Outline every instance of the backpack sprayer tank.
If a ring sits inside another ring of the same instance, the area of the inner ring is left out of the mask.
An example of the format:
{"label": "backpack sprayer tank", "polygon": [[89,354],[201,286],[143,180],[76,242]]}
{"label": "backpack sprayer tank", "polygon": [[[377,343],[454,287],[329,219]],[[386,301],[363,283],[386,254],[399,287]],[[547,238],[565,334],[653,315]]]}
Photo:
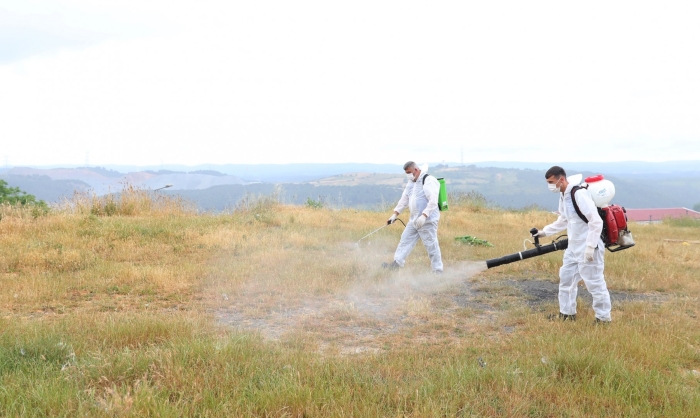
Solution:
{"label": "backpack sprayer tank", "polygon": [[605,177],[601,174],[595,176],[587,177],[584,181],[583,188],[586,185],[592,199],[597,207],[602,208],[607,207],[615,196],[615,187],[612,182],[603,178]]}
{"label": "backpack sprayer tank", "polygon": [[[606,248],[612,252],[623,250],[632,247],[635,243],[631,233],[627,227],[627,220],[624,207],[610,204],[615,195],[615,185],[610,181],[605,179],[602,173],[598,175],[587,177],[581,185],[572,189],[572,198],[577,189],[586,189],[598,209],[599,214],[604,224],[603,230],[601,236]],[[580,212],[575,200],[573,200],[574,206],[578,214],[584,221],[589,222]]]}

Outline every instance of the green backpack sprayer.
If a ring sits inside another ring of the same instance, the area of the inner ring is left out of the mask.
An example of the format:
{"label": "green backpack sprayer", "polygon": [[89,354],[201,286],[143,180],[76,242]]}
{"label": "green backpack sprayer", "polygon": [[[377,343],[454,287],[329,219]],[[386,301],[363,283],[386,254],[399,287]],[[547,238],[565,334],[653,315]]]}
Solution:
{"label": "green backpack sprayer", "polygon": [[[440,185],[438,197],[438,205],[439,211],[444,211],[448,210],[448,202],[446,189],[445,178],[437,178]],[[355,245],[359,247],[359,243],[364,239],[392,224],[387,224],[372,231],[358,240]],[[426,179],[430,174],[423,176],[422,183],[424,185]],[[405,229],[406,225],[401,219],[397,218],[396,221],[400,221],[403,225]]]}
{"label": "green backpack sprayer", "polygon": [[[448,210],[448,201],[447,196],[445,178],[437,178],[440,185],[438,197],[438,205],[439,211],[444,211]],[[423,186],[425,184],[425,180],[430,174],[423,176],[422,182]]]}

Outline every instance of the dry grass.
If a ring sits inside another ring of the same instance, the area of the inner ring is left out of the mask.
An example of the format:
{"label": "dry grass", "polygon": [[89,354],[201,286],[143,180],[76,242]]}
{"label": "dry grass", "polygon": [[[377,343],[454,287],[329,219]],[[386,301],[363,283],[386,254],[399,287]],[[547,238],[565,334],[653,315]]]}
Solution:
{"label": "dry grass", "polygon": [[196,205],[177,196],[164,195],[152,190],[140,188],[126,182],[120,192],[99,196],[91,192],[76,192],[73,197],[58,204],[56,209],[61,213],[67,213],[84,215],[88,214],[98,216],[145,216],[156,217],[181,215],[195,212]]}
{"label": "dry grass", "polygon": [[[695,416],[700,412],[700,332],[697,327],[700,247],[662,241],[666,238],[697,240],[700,229],[693,224],[631,225],[638,246],[606,257],[606,277],[611,290],[641,296],[639,301],[614,304],[612,327],[594,327],[591,306],[581,300],[577,323],[551,323],[543,315],[556,310],[556,301],[528,306],[526,295],[505,280],[539,283],[556,282],[562,253],[555,253],[481,273],[478,261],[518,251],[529,229],[550,222],[553,215],[540,211],[510,212],[490,208],[475,201],[451,201],[450,211],[443,213],[439,234],[446,270],[442,277],[430,276],[427,254],[419,243],[402,272],[389,272],[378,267],[382,261],[390,261],[403,226],[397,223],[357,243],[357,239],[384,224],[387,213],[280,206],[273,197],[250,199],[233,214],[197,214],[184,202],[132,188],[117,198],[79,196],[44,217],[7,209],[0,223],[0,387],[0,415],[141,416],[581,416]],[[495,247],[467,246],[453,239],[467,234],[490,241]]]}

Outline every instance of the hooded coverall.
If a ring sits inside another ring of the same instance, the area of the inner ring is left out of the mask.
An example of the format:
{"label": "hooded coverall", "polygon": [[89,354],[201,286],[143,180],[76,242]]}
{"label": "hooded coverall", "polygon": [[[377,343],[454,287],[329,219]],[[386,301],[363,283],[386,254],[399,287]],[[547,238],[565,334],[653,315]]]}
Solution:
{"label": "hooded coverall", "polygon": [[[579,189],[575,194],[576,202],[581,212],[590,221],[587,223],[581,219],[576,212],[572,203],[571,190],[575,185],[570,182],[565,191],[560,196],[558,213],[560,217],[554,222],[544,227],[543,230],[547,236],[556,234],[566,228],[568,237],[568,247],[565,251],[562,266],[559,273],[560,280],[558,297],[561,314],[576,315],[577,282],[583,280],[593,299],[592,303],[596,318],[602,321],[611,321],[611,301],[604,277],[604,245],[600,236],[603,226],[603,222],[589,193],[586,189]],[[592,262],[584,261],[584,253],[587,246],[595,248]]]}
{"label": "hooded coverall", "polygon": [[[400,214],[407,206],[410,211],[410,218],[403,232],[394,256],[394,261],[403,268],[406,259],[420,237],[428,253],[433,271],[443,271],[443,266],[440,249],[437,237],[438,222],[440,218],[440,213],[438,209],[438,199],[440,184],[436,178],[425,173],[421,173],[416,181],[409,180],[394,211]],[[415,228],[414,221],[425,213],[428,216],[420,230]]]}

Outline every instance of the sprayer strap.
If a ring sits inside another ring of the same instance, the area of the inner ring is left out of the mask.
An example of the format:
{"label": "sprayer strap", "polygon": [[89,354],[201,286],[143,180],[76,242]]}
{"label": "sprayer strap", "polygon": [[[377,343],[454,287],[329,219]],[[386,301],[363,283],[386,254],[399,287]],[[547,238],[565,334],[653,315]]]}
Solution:
{"label": "sprayer strap", "polygon": [[590,222],[588,220],[581,211],[576,201],[575,196],[575,192],[583,187],[579,186],[574,186],[571,191],[571,197],[573,206],[578,216],[586,223]]}
{"label": "sprayer strap", "polygon": [[423,176],[422,180],[422,184],[423,186],[425,185],[425,181],[428,176],[429,176],[431,175],[427,174]]}

